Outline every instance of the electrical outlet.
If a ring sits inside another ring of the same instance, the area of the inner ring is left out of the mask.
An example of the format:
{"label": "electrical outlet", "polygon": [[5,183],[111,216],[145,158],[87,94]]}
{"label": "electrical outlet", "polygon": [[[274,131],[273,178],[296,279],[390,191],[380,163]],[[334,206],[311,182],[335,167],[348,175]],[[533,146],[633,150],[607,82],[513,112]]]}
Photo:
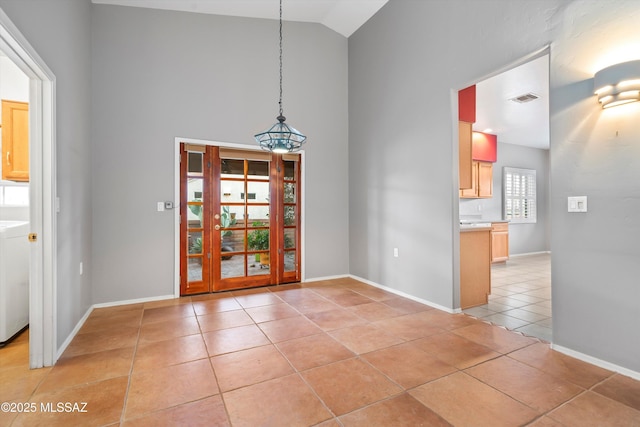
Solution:
{"label": "electrical outlet", "polygon": [[394,248],[393,251],[394,257],[399,257],[399,252],[398,248]]}
{"label": "electrical outlet", "polygon": [[157,211],[160,212],[164,211],[165,210],[165,206],[164,202],[157,202]]}

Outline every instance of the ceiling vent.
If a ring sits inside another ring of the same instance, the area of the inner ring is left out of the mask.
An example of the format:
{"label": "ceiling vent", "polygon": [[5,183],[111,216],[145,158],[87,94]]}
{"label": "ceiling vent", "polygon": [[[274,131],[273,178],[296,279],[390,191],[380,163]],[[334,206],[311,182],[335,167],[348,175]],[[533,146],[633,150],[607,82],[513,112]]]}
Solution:
{"label": "ceiling vent", "polygon": [[512,101],[518,103],[525,103],[530,102],[539,98],[539,96],[530,92],[510,99]]}

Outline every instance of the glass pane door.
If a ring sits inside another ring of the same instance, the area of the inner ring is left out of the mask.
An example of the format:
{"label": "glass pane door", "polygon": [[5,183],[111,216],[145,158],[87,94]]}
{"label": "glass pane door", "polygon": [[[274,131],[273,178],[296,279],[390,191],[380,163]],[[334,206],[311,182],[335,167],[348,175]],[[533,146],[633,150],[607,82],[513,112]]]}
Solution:
{"label": "glass pane door", "polygon": [[281,155],[255,151],[230,149],[213,146],[201,146],[193,153],[184,148],[181,166],[181,291],[183,295],[300,281],[300,164],[298,155]]}

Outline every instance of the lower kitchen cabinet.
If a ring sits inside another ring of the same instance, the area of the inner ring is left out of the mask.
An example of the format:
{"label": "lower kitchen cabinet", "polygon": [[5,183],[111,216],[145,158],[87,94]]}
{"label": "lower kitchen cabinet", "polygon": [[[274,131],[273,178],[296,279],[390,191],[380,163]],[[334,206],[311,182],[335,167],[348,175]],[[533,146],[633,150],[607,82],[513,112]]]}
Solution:
{"label": "lower kitchen cabinet", "polygon": [[491,230],[488,226],[487,228],[466,230],[460,232],[460,307],[464,309],[488,303],[488,296],[491,292]]}
{"label": "lower kitchen cabinet", "polygon": [[509,223],[505,222],[499,222],[497,223],[492,223],[491,230],[491,263],[506,262],[509,258]]}

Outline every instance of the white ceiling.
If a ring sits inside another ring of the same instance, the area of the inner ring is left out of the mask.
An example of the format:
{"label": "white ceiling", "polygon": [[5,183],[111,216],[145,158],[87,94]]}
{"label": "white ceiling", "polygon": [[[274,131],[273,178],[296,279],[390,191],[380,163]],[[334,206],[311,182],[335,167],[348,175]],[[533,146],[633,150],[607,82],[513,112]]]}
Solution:
{"label": "white ceiling", "polygon": [[[320,23],[347,37],[354,32],[380,9],[389,0],[283,0],[283,20],[292,21]],[[220,15],[258,18],[279,19],[279,0],[91,0],[95,3],[128,6],[213,14]]]}
{"label": "white ceiling", "polygon": [[[549,135],[548,56],[544,56],[477,84],[477,115],[473,130],[482,131],[489,128],[502,142],[549,149]],[[381,8],[386,4],[388,0],[283,0],[283,20],[320,23],[347,37],[353,33]],[[91,0],[95,3],[182,11],[244,17],[278,19],[279,11],[279,0]],[[540,98],[529,103],[517,104],[509,99],[529,92],[537,94]]]}
{"label": "white ceiling", "polygon": [[[484,131],[488,128],[493,130],[488,133],[496,134],[500,142],[515,144],[545,149],[549,149],[549,71],[548,54],[508,71],[485,80],[476,85],[476,122],[472,129],[476,131]],[[526,103],[516,103],[509,99],[531,92],[540,98]]]}

